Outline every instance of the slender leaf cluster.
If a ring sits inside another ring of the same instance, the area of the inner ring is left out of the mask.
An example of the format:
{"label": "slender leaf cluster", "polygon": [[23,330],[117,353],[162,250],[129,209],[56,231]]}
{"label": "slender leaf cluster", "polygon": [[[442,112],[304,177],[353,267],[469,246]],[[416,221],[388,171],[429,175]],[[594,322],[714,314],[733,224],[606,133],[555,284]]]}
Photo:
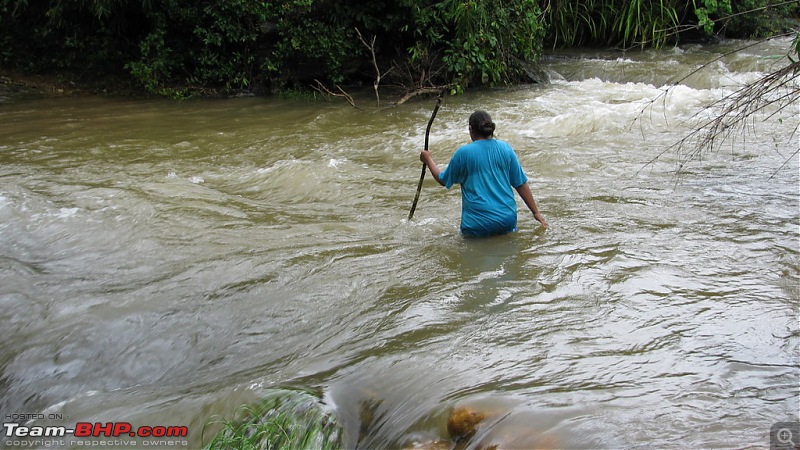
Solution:
{"label": "slender leaf cluster", "polygon": [[761,37],[782,32],[793,27],[792,17],[799,13],[797,0],[590,0],[583,1],[566,0],[547,0],[544,9],[548,43],[554,47],[591,45],[627,48],[639,46],[658,47],[677,42],[681,39],[701,39],[723,33],[731,37],[748,38]]}
{"label": "slender leaf cluster", "polygon": [[307,449],[336,450],[341,449],[342,431],[334,414],[329,412],[316,394],[304,390],[284,389],[274,389],[258,404],[253,406],[249,405],[243,407],[244,419],[237,421],[221,420],[222,428],[205,447],[206,450],[226,450],[230,449],[249,450],[303,450]]}

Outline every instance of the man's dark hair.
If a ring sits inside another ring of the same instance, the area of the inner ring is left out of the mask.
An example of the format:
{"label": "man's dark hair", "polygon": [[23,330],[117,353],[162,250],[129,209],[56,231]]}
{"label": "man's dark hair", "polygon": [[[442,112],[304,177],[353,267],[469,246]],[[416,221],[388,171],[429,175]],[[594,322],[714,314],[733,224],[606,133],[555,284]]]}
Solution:
{"label": "man's dark hair", "polygon": [[479,109],[471,115],[469,119],[469,123],[470,129],[478,135],[484,138],[488,138],[492,136],[496,127],[488,113]]}

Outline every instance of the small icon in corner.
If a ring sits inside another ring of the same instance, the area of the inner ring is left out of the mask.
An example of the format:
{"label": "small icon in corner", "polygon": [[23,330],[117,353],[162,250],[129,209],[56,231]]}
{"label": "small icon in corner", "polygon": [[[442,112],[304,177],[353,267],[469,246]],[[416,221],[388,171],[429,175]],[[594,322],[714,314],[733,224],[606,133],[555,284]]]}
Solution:
{"label": "small icon in corner", "polygon": [[770,450],[800,450],[800,422],[781,422],[773,425],[770,431]]}

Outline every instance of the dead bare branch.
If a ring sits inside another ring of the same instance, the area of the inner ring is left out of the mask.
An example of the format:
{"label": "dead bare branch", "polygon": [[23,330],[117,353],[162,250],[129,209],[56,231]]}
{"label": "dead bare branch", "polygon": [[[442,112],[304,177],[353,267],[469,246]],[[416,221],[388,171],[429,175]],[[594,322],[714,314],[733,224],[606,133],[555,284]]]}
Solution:
{"label": "dead bare branch", "polygon": [[422,87],[408,92],[396,102],[396,106],[402,104],[414,97],[420,95],[435,94],[439,94],[443,91],[449,87],[447,86],[439,86],[437,87]]}
{"label": "dead bare branch", "polygon": [[[755,120],[756,114],[765,114],[764,121],[771,119],[788,107],[800,102],[800,62],[790,59],[789,64],[739,88],[734,92],[710,104],[694,115],[695,119],[713,110],[713,117],[698,124],[692,132],[657,155],[644,166],[649,166],[668,152],[675,152],[679,155],[678,174],[689,161],[700,159],[704,151],[713,151],[729,140],[734,133],[746,133],[749,119]],[[723,54],[701,66],[679,80],[672,86],[677,85],[711,64],[729,55],[762,43],[770,38],[755,42]],[[640,118],[651,105],[663,97],[664,101],[673,87],[669,87],[640,111]],[[799,122],[792,133],[796,134],[800,128]],[[797,154],[796,151],[790,158]]]}
{"label": "dead bare branch", "polygon": [[356,107],[355,102],[352,96],[350,95],[339,86],[334,84],[334,86],[340,93],[335,93],[326,87],[323,83],[316,79],[315,80],[316,85],[311,85],[312,88],[326,97],[338,97],[345,98],[351,106]]}
{"label": "dead bare branch", "polygon": [[[748,119],[769,108],[776,108],[765,119],[769,119],[800,99],[800,86],[791,84],[800,78],[800,63],[795,62],[765,76],[760,79],[748,84],[710,105],[707,109],[721,108],[720,112],[712,119],[703,124],[696,132],[700,139],[694,145],[693,150],[688,153],[691,159],[699,156],[701,152],[705,150],[712,151],[724,142],[737,130],[744,130]],[[681,150],[688,142],[686,138],[677,144]]]}
{"label": "dead bare branch", "polygon": [[[376,76],[373,86],[375,93],[378,108],[380,105],[380,96],[379,89],[383,75],[377,61],[375,45],[376,43],[376,36],[373,36],[370,43],[365,39],[358,28],[354,28],[359,38],[364,45],[370,52],[373,66],[375,70]],[[386,72],[387,74],[393,70],[394,66]]]}

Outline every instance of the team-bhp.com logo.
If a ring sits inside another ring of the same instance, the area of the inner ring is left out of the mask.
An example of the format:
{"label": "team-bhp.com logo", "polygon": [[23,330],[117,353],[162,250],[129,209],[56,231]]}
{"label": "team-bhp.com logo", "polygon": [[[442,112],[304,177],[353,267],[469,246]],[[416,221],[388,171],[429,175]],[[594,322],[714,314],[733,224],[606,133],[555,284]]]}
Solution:
{"label": "team-bhp.com logo", "polygon": [[78,422],[74,428],[68,428],[64,426],[24,426],[14,423],[4,423],[5,434],[6,438],[15,437],[63,437],[70,435],[77,437],[121,437],[125,436],[136,437],[188,437],[188,428],[184,426],[147,426],[133,427],[130,423],[124,422],[94,423]]}

